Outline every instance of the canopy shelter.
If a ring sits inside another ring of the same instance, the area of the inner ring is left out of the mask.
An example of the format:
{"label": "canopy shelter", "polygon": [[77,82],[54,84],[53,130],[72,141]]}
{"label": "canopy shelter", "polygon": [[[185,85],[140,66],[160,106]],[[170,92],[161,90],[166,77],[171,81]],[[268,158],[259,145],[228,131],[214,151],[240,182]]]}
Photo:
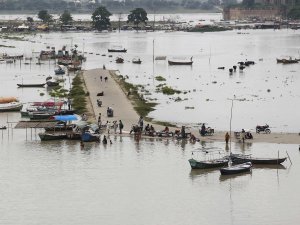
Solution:
{"label": "canopy shelter", "polygon": [[55,115],[57,116],[53,116],[54,120],[61,121],[71,121],[78,120],[78,117],[75,115]]}

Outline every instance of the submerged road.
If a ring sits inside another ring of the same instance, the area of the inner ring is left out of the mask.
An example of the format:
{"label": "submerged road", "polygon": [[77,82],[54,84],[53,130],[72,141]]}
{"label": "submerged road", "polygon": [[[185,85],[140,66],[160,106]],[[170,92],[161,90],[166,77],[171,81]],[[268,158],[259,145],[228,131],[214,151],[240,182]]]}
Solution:
{"label": "submerged road", "polygon": [[[97,69],[83,71],[83,76],[87,91],[89,91],[90,104],[88,104],[88,109],[94,116],[96,122],[100,112],[101,114],[102,125],[108,121],[112,122],[122,120],[124,127],[124,133],[128,133],[133,125],[138,123],[139,117],[132,104],[117,82],[113,78],[109,70]],[[261,134],[257,134],[252,130],[253,140],[246,140],[246,143],[264,142],[269,143],[296,144],[300,144],[300,133],[281,133]],[[187,132],[191,132],[202,141],[216,141],[225,142],[225,132],[217,130],[213,136],[200,137],[198,129],[187,127]],[[114,111],[114,117],[107,117],[107,107],[112,107]],[[163,130],[163,126],[152,123],[156,130]],[[97,99],[100,99],[103,103],[101,107],[98,107],[97,103]],[[233,131],[232,133],[232,141],[240,142],[240,140],[233,137]],[[98,96],[96,95],[103,91],[104,95],[102,96]],[[176,129],[180,129],[180,125],[178,128],[170,128],[170,132]],[[151,124],[151,123],[144,121],[144,127],[147,123]],[[107,81],[105,81],[105,77],[107,77]],[[100,78],[102,75],[102,82]],[[115,73],[112,70],[111,73]]]}

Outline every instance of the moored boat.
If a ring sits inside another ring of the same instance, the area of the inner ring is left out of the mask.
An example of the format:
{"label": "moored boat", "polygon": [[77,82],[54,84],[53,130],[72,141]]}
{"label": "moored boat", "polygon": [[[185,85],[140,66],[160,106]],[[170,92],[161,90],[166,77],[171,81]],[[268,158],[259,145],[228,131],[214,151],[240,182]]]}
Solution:
{"label": "moored boat", "polygon": [[253,164],[272,164],[274,165],[283,163],[287,158],[288,157],[276,158],[262,158],[252,157],[249,155],[243,155],[235,154],[231,154],[230,158],[231,158],[232,163],[241,163],[250,162]]}
{"label": "moored boat", "polygon": [[17,84],[18,87],[23,87],[21,88],[28,87],[44,87],[45,85],[45,83],[41,83],[39,84]]}
{"label": "moored boat", "polygon": [[189,162],[192,169],[204,169],[215,168],[225,166],[228,164],[228,159],[222,158],[218,159],[208,160],[199,161],[194,159],[189,159]]}
{"label": "moored boat", "polygon": [[23,105],[22,103],[18,102],[12,102],[8,103],[1,103],[0,106],[0,112],[18,111],[20,111],[22,109]]}
{"label": "moored boat", "polygon": [[132,61],[132,63],[137,64],[141,64],[143,62],[139,59],[141,58],[134,58]]}
{"label": "moored boat", "polygon": [[97,142],[101,139],[100,138],[98,134],[94,134],[89,132],[84,132],[81,136],[82,141],[87,142]]}
{"label": "moored boat", "polygon": [[117,52],[126,53],[127,51],[127,49],[123,48],[124,49],[120,48],[112,48],[107,50],[109,51],[107,52]]}
{"label": "moored boat", "polygon": [[38,134],[41,140],[42,141],[57,140],[65,139],[67,138],[67,134],[63,133],[40,133]]}
{"label": "moored boat", "polygon": [[59,84],[59,82],[51,81],[47,81],[46,83],[48,87],[52,87],[60,85]]}
{"label": "moored boat", "polygon": [[168,60],[168,64],[171,65],[191,65],[193,64],[192,57],[191,57],[189,61],[183,60],[178,60],[180,59],[176,60]]}
{"label": "moored boat", "polygon": [[124,59],[121,57],[117,57],[115,61],[117,62],[115,63],[124,63]]}
{"label": "moored boat", "polygon": [[228,175],[237,174],[241,173],[248,172],[250,171],[252,167],[252,163],[251,162],[247,162],[245,163],[232,166],[230,166],[223,168],[220,169],[221,175]]}

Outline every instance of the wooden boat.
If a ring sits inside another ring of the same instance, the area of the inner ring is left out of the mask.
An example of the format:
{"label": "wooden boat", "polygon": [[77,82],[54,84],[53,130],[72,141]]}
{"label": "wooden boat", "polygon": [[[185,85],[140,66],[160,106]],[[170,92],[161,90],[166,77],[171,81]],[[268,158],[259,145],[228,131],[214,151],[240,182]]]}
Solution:
{"label": "wooden boat", "polygon": [[192,65],[193,64],[192,57],[191,57],[190,61],[180,60],[175,61],[173,60],[168,60],[168,64],[171,65]]}
{"label": "wooden boat", "polygon": [[44,87],[45,85],[45,83],[40,83],[42,84],[17,84],[18,87],[23,87],[21,88],[28,87]]}
{"label": "wooden boat", "polygon": [[43,141],[58,140],[65,139],[67,138],[67,134],[63,133],[40,133],[38,134],[42,142]]}
{"label": "wooden boat", "polygon": [[100,140],[100,138],[98,134],[94,134],[89,132],[84,132],[81,136],[82,141],[87,142],[99,142]]}
{"label": "wooden boat", "polygon": [[108,52],[119,52],[126,53],[127,51],[127,49],[123,48],[125,49],[118,48],[114,48],[116,49],[108,49]]}
{"label": "wooden boat", "polygon": [[67,65],[68,71],[73,72],[71,71],[76,71],[81,70],[81,67],[79,66],[75,66],[69,65],[68,67]]}
{"label": "wooden boat", "polygon": [[295,59],[289,58],[291,59],[276,59],[277,63],[289,64],[298,63],[299,59]]}
{"label": "wooden boat", "polygon": [[117,57],[116,59],[116,63],[124,63],[124,59],[120,57]]}
{"label": "wooden boat", "polygon": [[224,158],[220,158],[222,159],[206,160],[202,161],[198,161],[194,159],[189,159],[189,162],[192,169],[204,169],[215,168],[225,166],[227,165],[229,160]]}
{"label": "wooden boat", "polygon": [[253,164],[271,164],[275,165],[283,163],[287,158],[288,157],[278,158],[258,158],[254,157],[254,158],[249,155],[243,155],[235,154],[231,154],[230,158],[231,158],[232,163],[236,164],[237,163],[241,163],[250,162]]}
{"label": "wooden boat", "polygon": [[65,72],[60,66],[58,69],[54,70],[56,76],[57,75],[64,75],[65,73]]}
{"label": "wooden boat", "polygon": [[22,103],[18,102],[12,102],[8,103],[1,103],[0,106],[0,112],[18,111],[20,111],[22,109],[23,105]]}
{"label": "wooden boat", "polygon": [[28,115],[31,120],[47,119],[51,119],[49,118],[55,115],[55,111],[44,111],[46,112],[41,111],[37,111],[35,112],[29,112]]}
{"label": "wooden boat", "polygon": [[232,166],[230,166],[223,168],[220,169],[221,175],[228,175],[237,174],[241,173],[248,172],[250,171],[252,167],[252,163],[251,162],[247,162],[245,163]]}
{"label": "wooden boat", "polygon": [[48,87],[52,87],[60,85],[59,84],[59,82],[49,81],[46,82],[46,83]]}
{"label": "wooden boat", "polygon": [[143,62],[139,59],[141,58],[134,58],[132,61],[132,63],[137,64],[141,64]]}

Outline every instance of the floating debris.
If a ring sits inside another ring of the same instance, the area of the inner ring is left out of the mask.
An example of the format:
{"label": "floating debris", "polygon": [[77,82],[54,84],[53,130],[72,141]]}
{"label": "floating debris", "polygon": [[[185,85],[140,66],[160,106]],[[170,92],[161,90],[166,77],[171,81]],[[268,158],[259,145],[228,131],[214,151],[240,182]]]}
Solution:
{"label": "floating debris", "polygon": [[194,109],[194,107],[193,106],[189,107],[191,106],[185,106],[185,109]]}

